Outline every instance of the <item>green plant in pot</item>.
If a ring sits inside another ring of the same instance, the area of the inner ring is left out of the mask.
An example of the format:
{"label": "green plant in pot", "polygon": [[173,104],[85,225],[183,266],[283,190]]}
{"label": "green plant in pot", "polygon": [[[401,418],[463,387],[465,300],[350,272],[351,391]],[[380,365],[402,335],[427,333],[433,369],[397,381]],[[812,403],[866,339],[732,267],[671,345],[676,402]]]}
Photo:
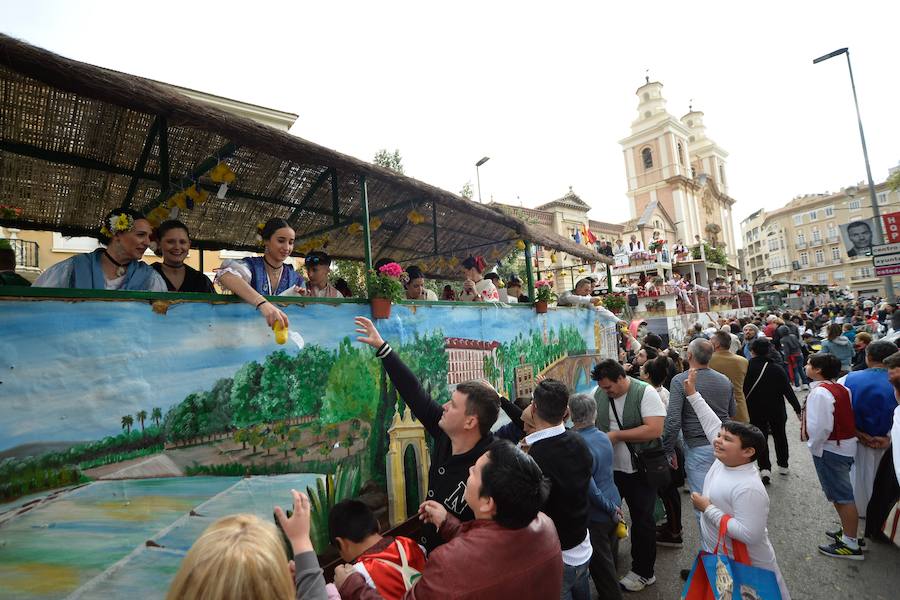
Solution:
{"label": "green plant in pot", "polygon": [[381,266],[378,271],[372,270],[368,271],[366,279],[368,294],[372,307],[373,318],[378,319],[389,318],[391,302],[399,302],[403,299],[404,291],[400,278],[403,273],[403,269],[399,264],[392,262]]}
{"label": "green plant in pot", "polygon": [[556,295],[553,290],[552,283],[548,280],[542,280],[535,281],[535,307],[537,313],[547,313],[548,304],[556,300]]}
{"label": "green plant in pot", "polygon": [[607,309],[616,314],[620,313],[624,310],[626,303],[626,299],[622,296],[615,294],[608,294],[603,297],[603,304]]}

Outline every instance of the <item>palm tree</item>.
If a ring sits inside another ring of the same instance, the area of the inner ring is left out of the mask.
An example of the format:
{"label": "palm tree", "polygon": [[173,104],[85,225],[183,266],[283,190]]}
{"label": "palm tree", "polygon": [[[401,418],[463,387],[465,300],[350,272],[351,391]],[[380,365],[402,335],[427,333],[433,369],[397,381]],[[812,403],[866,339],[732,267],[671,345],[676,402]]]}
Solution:
{"label": "palm tree", "polygon": [[147,411],[141,410],[135,415],[140,423],[141,429],[142,435],[144,431],[144,421],[147,419],[148,415]]}
{"label": "palm tree", "polygon": [[134,423],[134,418],[130,415],[126,415],[122,417],[121,422],[122,428],[127,430],[127,433],[130,435],[131,428]]}
{"label": "palm tree", "polygon": [[156,426],[159,427],[160,420],[162,419],[162,415],[160,407],[153,407],[150,418],[155,421]]}

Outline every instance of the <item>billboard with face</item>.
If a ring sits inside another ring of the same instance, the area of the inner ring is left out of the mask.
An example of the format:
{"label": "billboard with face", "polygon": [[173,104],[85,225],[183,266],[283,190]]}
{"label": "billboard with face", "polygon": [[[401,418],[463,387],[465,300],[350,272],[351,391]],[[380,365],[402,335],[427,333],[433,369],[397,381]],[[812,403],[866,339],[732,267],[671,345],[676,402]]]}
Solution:
{"label": "billboard with face", "polygon": [[871,255],[874,238],[875,222],[873,218],[856,220],[840,225],[841,234],[846,250],[846,255],[852,258]]}

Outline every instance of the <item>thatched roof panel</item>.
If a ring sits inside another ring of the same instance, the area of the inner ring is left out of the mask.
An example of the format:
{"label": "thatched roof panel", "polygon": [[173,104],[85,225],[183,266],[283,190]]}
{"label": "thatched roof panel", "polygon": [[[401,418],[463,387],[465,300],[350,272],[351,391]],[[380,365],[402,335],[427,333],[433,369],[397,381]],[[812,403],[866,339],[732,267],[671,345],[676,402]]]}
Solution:
{"label": "thatched roof panel", "polygon": [[[362,237],[348,232],[348,225],[362,218],[361,183],[365,178],[370,217],[382,223],[372,234],[373,255],[422,264],[429,273],[448,277],[459,276],[458,261],[470,253],[481,253],[489,262],[509,252],[519,237],[590,260],[604,261],[594,250],[530,225],[512,216],[256,122],[198,102],[162,84],[64,58],[0,34],[0,199],[23,210],[21,217],[6,224],[73,235],[96,235],[103,215],[122,205],[148,211],[194,180],[211,194],[208,201],[178,215],[191,229],[197,245],[212,249],[255,250],[255,224],[276,215],[288,219],[297,232],[299,250],[316,241],[337,257],[363,259]],[[224,160],[237,175],[225,198],[216,198],[217,186],[199,166],[208,160]],[[414,207],[427,221],[413,225],[406,216]],[[437,257],[432,222],[432,206],[437,206]],[[157,129],[165,131],[167,153],[163,151]],[[168,179],[162,172],[168,162]]]}

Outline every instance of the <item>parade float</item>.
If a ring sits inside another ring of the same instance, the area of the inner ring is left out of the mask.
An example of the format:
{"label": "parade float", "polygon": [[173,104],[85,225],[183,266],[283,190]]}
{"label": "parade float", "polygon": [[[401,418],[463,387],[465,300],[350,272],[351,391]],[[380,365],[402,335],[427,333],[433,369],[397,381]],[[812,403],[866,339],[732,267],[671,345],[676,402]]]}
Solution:
{"label": "parade float", "polygon": [[[428,468],[428,439],[421,425],[410,415],[370,349],[355,341],[353,317],[372,315],[369,300],[270,297],[291,319],[285,342],[249,306],[232,295],[5,287],[0,291],[0,598],[161,598],[187,549],[207,526],[222,515],[245,511],[270,519],[273,505],[288,505],[289,489],[309,490],[320,506],[313,516],[313,536],[323,564],[331,558],[325,526],[329,502],[360,495],[377,508],[384,528],[404,524],[423,498]],[[190,99],[151,81],[73,61],[0,35],[0,191],[3,203],[16,208],[0,215],[0,227],[96,237],[104,214],[117,207],[139,209],[154,222],[177,215],[194,232],[194,249],[258,252],[254,224],[276,215],[285,218],[297,232],[295,257],[323,248],[334,257],[357,261],[368,270],[378,258],[389,257],[402,265],[417,264],[431,278],[460,279],[459,262],[473,252],[497,261],[519,248],[540,244],[599,264],[608,260],[589,248],[434,187]],[[529,397],[537,375],[557,377],[579,390],[591,389],[590,370],[599,359],[617,355],[616,323],[594,310],[554,308],[539,314],[531,304],[404,301],[394,304],[379,328],[440,403],[458,382],[484,377],[510,397]],[[534,299],[534,279],[528,271],[528,294]]]}

